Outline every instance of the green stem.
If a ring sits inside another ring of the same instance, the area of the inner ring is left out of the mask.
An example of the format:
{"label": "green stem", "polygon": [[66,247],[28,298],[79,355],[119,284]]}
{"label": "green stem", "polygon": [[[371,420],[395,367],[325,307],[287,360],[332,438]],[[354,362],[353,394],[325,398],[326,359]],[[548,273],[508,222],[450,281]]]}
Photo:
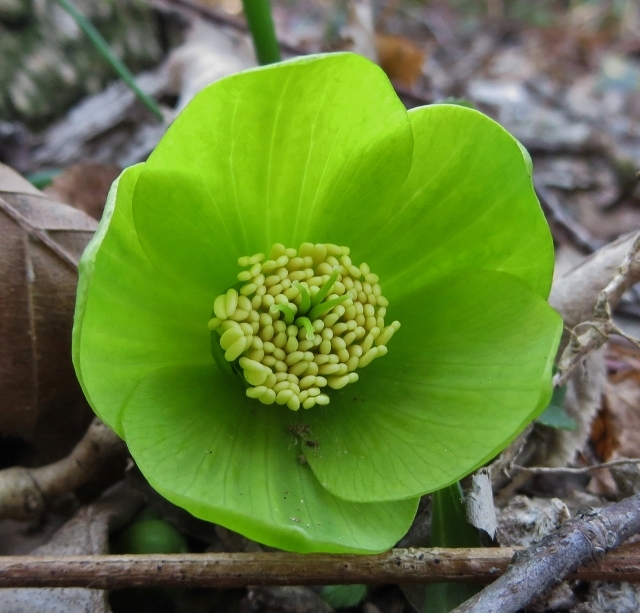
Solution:
{"label": "green stem", "polygon": [[134,93],[156,117],[162,121],[163,116],[155,100],[142,91],[138,86],[132,74],[121,60],[116,56],[100,33],[76,8],[70,0],[56,0],[60,5],[76,22],[78,26],[92,42],[96,48],[110,64],[118,75],[129,87]]}
{"label": "green stem", "polygon": [[[480,547],[481,543],[476,530],[466,521],[466,510],[463,501],[463,492],[458,482],[432,493],[432,501],[431,546],[448,548],[455,547]],[[427,585],[423,613],[448,613],[460,604],[478,592],[481,588],[475,584],[463,583],[435,583]]]}
{"label": "green stem", "polygon": [[245,16],[251,33],[256,54],[258,60],[261,65],[279,62],[281,60],[279,46],[276,36],[271,11],[270,0],[242,0]]}

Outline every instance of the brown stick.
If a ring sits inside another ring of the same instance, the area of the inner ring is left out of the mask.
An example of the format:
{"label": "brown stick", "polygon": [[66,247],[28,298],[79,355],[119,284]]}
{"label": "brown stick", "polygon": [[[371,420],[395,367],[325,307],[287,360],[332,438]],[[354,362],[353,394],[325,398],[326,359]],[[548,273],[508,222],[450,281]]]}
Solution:
{"label": "brown stick", "polygon": [[[457,608],[451,613],[514,613],[529,603],[537,596],[558,584],[582,565],[602,559],[605,553],[640,531],[640,493],[622,501],[585,516],[574,518],[530,548],[516,556],[515,560],[503,576]],[[607,580],[617,580],[610,576]]]}
{"label": "brown stick", "polygon": [[57,462],[34,469],[14,467],[0,471],[0,518],[31,519],[41,516],[50,501],[63,494],[71,492],[88,481],[108,463],[126,452],[125,444],[107,427],[95,418],[84,436],[68,456]]}
{"label": "brown stick", "polygon": [[[490,582],[503,573],[518,550],[512,548],[430,549],[397,549],[378,555],[298,554],[280,552],[191,554],[60,556],[14,556],[0,557],[0,587],[87,587],[99,589],[114,589],[136,586],[178,586],[227,588],[251,585],[315,585],[360,583],[377,584],[381,583],[476,582]],[[595,565],[577,570],[571,577],[586,580],[606,580],[640,582],[640,550],[637,546],[612,553]]]}

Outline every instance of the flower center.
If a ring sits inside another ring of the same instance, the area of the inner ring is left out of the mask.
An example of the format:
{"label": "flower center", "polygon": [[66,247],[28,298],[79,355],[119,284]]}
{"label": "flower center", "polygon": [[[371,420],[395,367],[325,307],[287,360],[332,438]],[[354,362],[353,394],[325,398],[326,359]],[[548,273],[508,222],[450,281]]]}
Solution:
{"label": "flower center", "polygon": [[366,262],[355,267],[349,256],[350,249],[336,245],[303,243],[298,250],[279,244],[274,245],[267,260],[263,253],[239,258],[238,264],[248,269],[238,273],[239,289],[232,288],[215,299],[213,308],[215,316],[209,321],[208,328],[219,335],[213,342],[218,342],[226,361],[236,364],[249,386],[245,394],[265,404],[277,403],[295,411],[301,407],[308,409],[316,405],[327,405],[330,401],[326,388],[339,389],[358,380],[357,369],[367,366],[374,359],[387,353],[386,345],[400,325],[397,320],[385,327],[384,320],[389,302],[381,293],[378,276],[371,272]]}

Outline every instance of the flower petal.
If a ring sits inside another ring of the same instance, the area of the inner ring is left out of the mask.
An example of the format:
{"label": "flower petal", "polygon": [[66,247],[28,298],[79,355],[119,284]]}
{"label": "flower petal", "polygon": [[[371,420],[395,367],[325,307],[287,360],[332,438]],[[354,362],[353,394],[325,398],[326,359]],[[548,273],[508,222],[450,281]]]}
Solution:
{"label": "flower petal", "polygon": [[198,94],[172,125],[146,163],[133,195],[135,224],[148,255],[160,265],[198,278],[202,285],[210,287],[215,296],[235,282],[237,257],[267,250],[277,241],[294,248],[306,241],[333,241],[350,236],[344,229],[352,226],[369,206],[382,207],[403,182],[411,166],[412,134],[407,114],[380,67],[354,54],[334,54],[325,56],[313,56],[247,71],[218,81]]}
{"label": "flower petal", "polygon": [[469,269],[501,270],[520,277],[536,292],[546,298],[550,288],[554,260],[552,239],[532,185],[528,164],[520,144],[497,123],[475,110],[453,105],[434,105],[415,109],[409,113],[414,135],[414,156],[411,172],[392,206],[384,210],[369,209],[356,238],[350,244],[356,259],[366,261],[380,278],[384,294],[391,300],[438,278]]}
{"label": "flower petal", "polygon": [[204,520],[219,523],[248,537],[271,546],[303,552],[376,552],[388,549],[406,532],[415,514],[418,499],[378,504],[351,503],[336,498],[320,486],[309,467],[299,462],[300,449],[297,438],[287,430],[298,419],[298,415],[279,405],[265,406],[245,397],[241,386],[225,377],[213,367],[176,368],[160,370],[147,377],[135,391],[125,408],[123,422],[126,439],[135,461],[152,486],[166,498]]}
{"label": "flower petal", "polygon": [[177,279],[161,272],[149,262],[141,248],[134,229],[131,211],[131,196],[143,165],[137,165],[124,171],[111,189],[100,226],[81,259],[73,338],[73,359],[77,374],[87,398],[97,415],[121,436],[120,414],[125,401],[142,378],[152,371],[170,364],[211,363],[209,336],[206,324],[212,310],[208,293],[202,296],[188,277]]}
{"label": "flower petal", "polygon": [[314,451],[304,450],[309,462],[322,485],[342,499],[363,502],[390,500],[419,495],[448,486],[491,458],[507,445],[544,407],[551,394],[550,371],[562,329],[561,319],[539,295],[532,293],[522,281],[509,274],[492,271],[476,271],[442,279],[411,294],[390,309],[391,318],[401,320],[402,326],[389,343],[389,353],[360,371],[360,381],[332,394],[331,404],[310,410],[306,418],[319,445]]}

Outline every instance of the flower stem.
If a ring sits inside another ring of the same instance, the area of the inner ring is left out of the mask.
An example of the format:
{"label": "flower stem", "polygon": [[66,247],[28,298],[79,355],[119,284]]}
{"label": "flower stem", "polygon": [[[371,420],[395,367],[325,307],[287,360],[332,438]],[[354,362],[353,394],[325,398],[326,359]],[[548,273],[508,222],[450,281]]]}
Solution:
{"label": "flower stem", "polygon": [[[476,530],[466,521],[466,510],[463,500],[463,493],[459,483],[455,483],[432,493],[432,501],[431,547],[480,547],[481,543]],[[481,587],[474,584],[464,583],[432,583],[427,586],[426,593],[426,603],[422,613],[441,613],[450,611],[479,591]]]}
{"label": "flower stem", "polygon": [[258,60],[261,65],[279,62],[281,60],[279,46],[276,36],[271,11],[270,0],[242,0],[245,16],[251,33],[256,54]]}

